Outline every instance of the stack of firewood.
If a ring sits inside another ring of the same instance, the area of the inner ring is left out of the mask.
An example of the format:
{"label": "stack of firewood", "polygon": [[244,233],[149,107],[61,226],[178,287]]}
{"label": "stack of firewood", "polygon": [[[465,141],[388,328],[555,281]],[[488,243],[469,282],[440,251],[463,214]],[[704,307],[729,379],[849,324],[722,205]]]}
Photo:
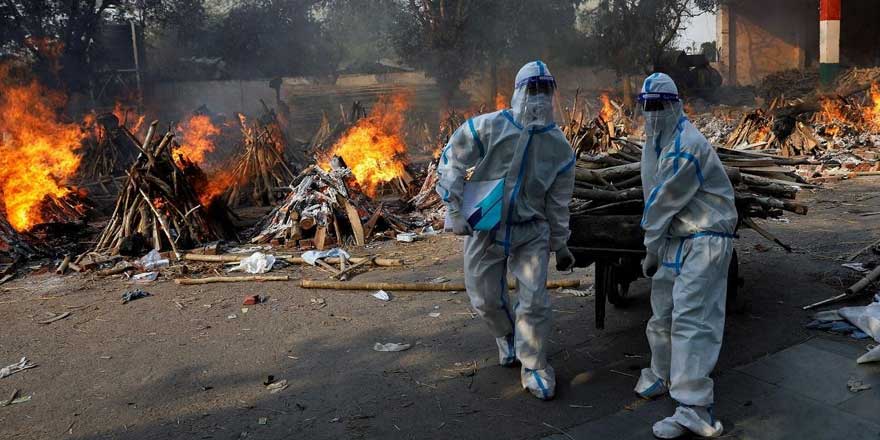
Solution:
{"label": "stack of firewood", "polygon": [[784,116],[776,116],[759,108],[745,114],[738,125],[727,138],[726,144],[731,145],[738,149],[758,149],[788,157],[807,155],[817,153],[823,144],[811,126],[792,117]]}
{"label": "stack of firewood", "polygon": [[446,208],[439,195],[436,190],[436,186],[440,177],[437,172],[437,162],[431,162],[427,169],[421,186],[417,194],[408,201],[409,205],[422,217],[427,224],[432,226],[436,229],[442,229],[446,214]]}
{"label": "stack of firewood", "polygon": [[86,182],[102,181],[107,178],[123,175],[137,156],[137,150],[132,144],[132,136],[127,127],[121,125],[119,119],[111,113],[106,113],[98,116],[91,120],[91,126],[86,127],[90,132],[83,144],[83,158],[77,172],[79,180]]}
{"label": "stack of firewood", "polygon": [[[641,147],[636,143],[621,139],[614,142],[615,148],[603,153],[581,155],[576,164],[576,185],[574,191],[575,202],[572,206],[573,225],[600,225],[627,222],[634,223],[635,240],[639,241],[638,220],[644,208],[644,199],[640,173]],[[794,201],[799,189],[815,187],[806,183],[790,167],[807,161],[715,146],[736,192],[736,202],[742,224],[755,230],[771,240],[779,242],[753,223],[755,218],[778,218],[786,211],[800,215],[807,215],[807,207]],[[572,227],[573,233],[577,235],[576,227]]]}
{"label": "stack of firewood", "polygon": [[560,127],[576,153],[589,151],[596,152],[606,151],[613,148],[613,141],[618,134],[625,133],[634,123],[626,116],[621,106],[612,100],[608,103],[616,109],[612,114],[603,116],[600,111],[593,117],[593,112],[586,101],[581,102],[579,93],[577,93],[571,107],[564,109],[563,119],[568,122]]}
{"label": "stack of firewood", "polygon": [[[355,205],[368,205],[368,200],[365,196],[351,192],[345,182],[351,175],[350,169],[340,167],[327,172],[317,166],[313,165],[306,168],[295,180],[291,187],[292,191],[256,228],[258,232],[252,238],[252,243],[290,244],[323,249],[334,241],[342,245],[346,235],[351,236],[355,245],[364,245],[366,238],[378,219],[370,219],[365,226],[361,219],[360,211]],[[311,243],[300,243],[309,238]]]}
{"label": "stack of firewood", "polygon": [[20,258],[24,258],[38,253],[38,250],[32,245],[8,223],[4,212],[0,212],[0,258],[0,263],[5,263],[14,261]]}
{"label": "stack of firewood", "polygon": [[285,157],[286,141],[282,131],[273,117],[266,117],[250,121],[240,114],[239,116],[243,138],[243,152],[237,157],[232,179],[234,183],[226,193],[226,200],[228,205],[233,207],[238,206],[245,198],[252,203],[261,206],[268,206],[276,201],[275,193],[277,188],[288,186],[294,177]]}
{"label": "stack of firewood", "polygon": [[137,145],[141,153],[135,162],[127,172],[128,177],[118,198],[112,216],[98,239],[94,249],[95,253],[116,255],[121,249],[136,253],[135,249],[146,246],[158,250],[169,249],[179,254],[179,249],[186,249],[195,245],[230,237],[223,218],[215,213],[208,214],[202,205],[188,178],[172,158],[171,143],[174,135],[171,131],[160,138],[156,135],[157,120],[150,127],[143,142]]}

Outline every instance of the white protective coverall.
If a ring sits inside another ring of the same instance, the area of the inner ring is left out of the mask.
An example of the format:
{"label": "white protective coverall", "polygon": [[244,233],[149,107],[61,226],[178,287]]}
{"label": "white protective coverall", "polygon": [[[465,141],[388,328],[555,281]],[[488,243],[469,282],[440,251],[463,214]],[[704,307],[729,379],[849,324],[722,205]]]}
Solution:
{"label": "white protective coverall", "polygon": [[[701,435],[721,435],[721,424],[712,419],[713,383],[709,376],[718,359],[723,335],[728,267],[733,251],[733,240],[737,219],[733,188],[718,156],[706,139],[684,116],[676,85],[668,75],[655,73],[645,80],[639,101],[659,97],[667,102],[664,111],[646,113],[646,143],[642,153],[642,176],[646,202],[642,223],[645,234],[644,244],[648,253],[657,257],[659,268],[653,276],[651,299],[653,314],[647,325],[646,333],[652,352],[651,367],[643,370],[635,391],[643,397],[651,398],[669,391],[672,397],[682,405],[674,416],[655,425],[655,434],[663,438],[680,435],[684,428]],[[708,421],[697,417],[696,413],[708,415]],[[694,420],[703,420],[702,426]]]}
{"label": "white protective coverall", "polygon": [[[459,213],[463,208],[467,169],[474,168],[467,185],[483,182],[498,182],[486,200],[496,201],[468,219],[476,230],[466,239],[464,247],[464,268],[466,289],[472,305],[488,325],[498,345],[500,365],[511,366],[520,360],[522,386],[541,399],[551,399],[555,392],[555,375],[547,360],[546,343],[552,324],[550,298],[545,286],[550,252],[570,255],[566,245],[569,235],[569,206],[573,191],[575,158],[571,146],[553,120],[552,95],[533,96],[526,92],[528,81],[554,81],[544,62],[537,61],[526,64],[516,76],[517,84],[511,102],[513,108],[471,118],[455,132],[441,155],[438,168],[439,180],[437,189],[451,213]],[[508,269],[517,281],[517,304],[511,304],[507,292]]]}

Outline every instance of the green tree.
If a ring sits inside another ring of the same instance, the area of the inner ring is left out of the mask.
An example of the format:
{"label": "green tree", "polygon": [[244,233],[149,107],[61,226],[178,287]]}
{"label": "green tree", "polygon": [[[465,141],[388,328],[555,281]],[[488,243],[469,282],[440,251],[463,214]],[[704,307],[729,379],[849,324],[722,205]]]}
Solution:
{"label": "green tree", "polygon": [[394,58],[395,54],[390,37],[395,18],[401,11],[401,3],[397,0],[326,0],[321,3],[320,13],[325,36],[333,45],[343,63],[354,65],[377,61],[383,58]]}
{"label": "green tree", "polygon": [[455,95],[463,78],[476,71],[489,68],[492,79],[497,78],[498,66],[513,67],[538,58],[553,59],[570,54],[571,44],[576,41],[575,24],[577,1],[555,0],[525,0],[514,2],[498,0],[410,0],[402,8],[392,32],[391,38],[396,51],[407,63],[423,69],[438,81],[447,103]]}
{"label": "green tree", "polygon": [[116,0],[0,0],[0,52],[27,57],[33,61],[33,70],[44,83],[74,91],[86,90],[91,72],[90,58],[95,38],[100,30],[103,15],[109,8],[118,6],[120,2]]}
{"label": "green tree", "polygon": [[716,6],[718,0],[599,0],[594,7],[583,9],[580,19],[586,30],[587,52],[590,56],[592,63],[611,68],[620,75],[644,73],[651,70],[655,64],[660,64],[664,55],[672,46],[683,30],[686,19],[713,10]]}
{"label": "green tree", "polygon": [[241,3],[232,9],[219,25],[214,33],[209,54],[222,57],[227,61],[233,74],[239,77],[270,77],[288,75],[319,75],[334,72],[339,56],[325,37],[320,23],[314,15],[321,0],[255,0]]}

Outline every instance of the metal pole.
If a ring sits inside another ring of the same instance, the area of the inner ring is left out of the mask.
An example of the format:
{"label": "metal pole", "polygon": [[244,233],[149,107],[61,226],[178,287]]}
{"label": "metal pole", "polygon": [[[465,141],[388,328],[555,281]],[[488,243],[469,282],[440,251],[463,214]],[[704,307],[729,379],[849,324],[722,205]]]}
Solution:
{"label": "metal pole", "polygon": [[134,20],[130,20],[131,33],[132,39],[133,54],[138,95],[138,110],[141,114],[143,111],[143,94],[139,58],[139,53],[136,29]]}

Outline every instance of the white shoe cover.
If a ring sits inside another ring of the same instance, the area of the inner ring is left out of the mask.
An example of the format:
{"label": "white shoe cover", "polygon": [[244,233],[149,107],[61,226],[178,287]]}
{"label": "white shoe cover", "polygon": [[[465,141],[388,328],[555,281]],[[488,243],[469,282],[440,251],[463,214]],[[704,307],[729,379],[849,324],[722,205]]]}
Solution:
{"label": "white shoe cover", "polygon": [[707,408],[679,406],[673,416],[664,419],[654,424],[653,428],[653,432],[656,437],[663,439],[672,439],[680,437],[689,431],[698,436],[705,438],[713,438],[720,437],[723,432],[723,427],[720,421],[716,420],[712,417],[711,411]]}
{"label": "white shoe cover", "polygon": [[674,415],[663,419],[655,423],[652,428],[655,437],[661,439],[675,439],[680,437],[687,433],[687,429],[676,422]]}
{"label": "white shoe cover", "polygon": [[539,370],[533,370],[523,367],[521,370],[521,380],[523,388],[527,390],[536,397],[542,400],[551,400],[555,395],[555,372],[551,366],[547,364],[546,368]]}
{"label": "white shoe cover", "polygon": [[649,400],[659,397],[665,394],[669,391],[667,386],[663,379],[659,378],[653,373],[651,369],[647,368],[642,370],[641,375],[634,389],[635,393],[644,399]]}
{"label": "white shoe cover", "polygon": [[496,338],[496,343],[499,349],[499,364],[504,367],[510,367],[515,365],[517,360],[515,350],[514,339],[513,335],[509,335],[500,338]]}

